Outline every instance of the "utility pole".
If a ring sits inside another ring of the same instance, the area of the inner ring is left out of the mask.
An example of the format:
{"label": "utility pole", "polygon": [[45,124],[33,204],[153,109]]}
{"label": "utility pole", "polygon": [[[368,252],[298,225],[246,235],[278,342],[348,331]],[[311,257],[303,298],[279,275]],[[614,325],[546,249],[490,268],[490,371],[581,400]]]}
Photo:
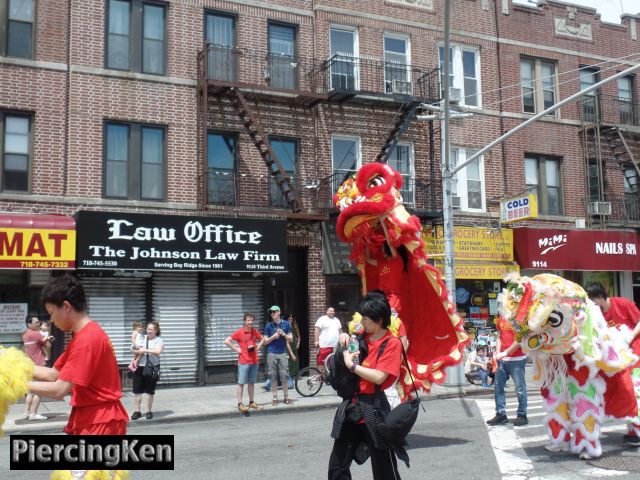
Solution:
{"label": "utility pole", "polygon": [[445,282],[448,292],[449,300],[455,307],[455,269],[453,223],[452,188],[452,174],[450,162],[450,112],[449,108],[450,104],[450,8],[451,0],[445,0],[444,11],[444,61],[443,96],[441,118],[441,127],[443,143],[442,148],[443,153],[441,165],[442,171],[444,249],[444,264]]}

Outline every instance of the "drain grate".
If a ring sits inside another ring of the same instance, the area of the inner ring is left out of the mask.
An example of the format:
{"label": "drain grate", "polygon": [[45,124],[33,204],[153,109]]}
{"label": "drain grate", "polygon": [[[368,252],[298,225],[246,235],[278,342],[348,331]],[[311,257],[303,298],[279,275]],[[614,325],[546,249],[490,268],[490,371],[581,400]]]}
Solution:
{"label": "drain grate", "polygon": [[636,472],[640,472],[640,456],[624,456],[616,455],[614,456],[605,456],[587,461],[587,463],[595,467],[605,469],[612,470]]}

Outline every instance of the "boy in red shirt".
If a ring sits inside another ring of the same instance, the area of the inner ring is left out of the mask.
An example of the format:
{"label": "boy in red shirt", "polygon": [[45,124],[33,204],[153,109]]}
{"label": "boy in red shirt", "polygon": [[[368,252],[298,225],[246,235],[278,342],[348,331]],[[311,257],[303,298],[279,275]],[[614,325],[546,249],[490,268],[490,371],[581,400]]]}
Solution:
{"label": "boy in red shirt", "polygon": [[[625,324],[632,332],[632,337],[630,344],[634,354],[640,356],[640,312],[633,302],[623,297],[609,297],[601,283],[597,282],[591,282],[585,287],[588,296],[595,304],[599,306],[608,325],[617,328]],[[640,363],[639,363],[607,379],[607,390],[605,394],[605,403],[613,405],[617,402],[628,405],[631,398],[638,395],[634,391],[634,379],[637,391],[640,381]],[[624,443],[633,446],[640,446],[640,417],[628,424],[628,434],[624,436]]]}
{"label": "boy in red shirt", "polygon": [[527,411],[527,395],[525,373],[526,356],[515,340],[515,331],[510,322],[499,316],[495,323],[499,333],[496,345],[496,353],[493,357],[497,363],[494,382],[494,392],[496,408],[496,416],[486,422],[490,425],[497,425],[509,423],[506,413],[505,384],[509,377],[513,379],[516,389],[518,403],[517,416],[514,422],[514,426],[524,426],[528,424]]}
{"label": "boy in red shirt", "polygon": [[90,319],[85,310],[86,302],[84,289],[71,274],[51,279],[42,292],[42,301],[54,324],[62,330],[73,332],[73,338],[52,368],[35,366],[34,381],[28,383],[29,392],[59,400],[71,392],[71,412],[65,432],[72,435],[125,435],[128,415],[120,400],[122,396],[119,370],[114,350],[109,338],[99,325]]}
{"label": "boy in red shirt", "polygon": [[[238,410],[243,413],[247,412],[251,409],[261,410],[263,408],[257,404],[254,399],[255,383],[257,382],[258,362],[258,353],[259,349],[262,345],[262,334],[253,327],[255,316],[249,313],[244,314],[243,326],[225,339],[224,343],[239,354],[238,363],[238,381],[237,390]],[[246,407],[242,402],[244,384],[248,385],[249,404]],[[233,345],[232,341],[235,341],[237,345]]]}

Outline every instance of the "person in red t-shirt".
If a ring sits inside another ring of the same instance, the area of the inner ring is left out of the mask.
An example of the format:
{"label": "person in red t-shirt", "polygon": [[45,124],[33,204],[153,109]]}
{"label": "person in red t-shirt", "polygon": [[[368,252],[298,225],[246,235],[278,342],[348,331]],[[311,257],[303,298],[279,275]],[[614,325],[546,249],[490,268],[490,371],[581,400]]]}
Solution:
{"label": "person in red t-shirt", "polygon": [[[53,337],[48,335],[45,338],[40,331],[40,321],[37,314],[33,313],[29,313],[26,317],[25,321],[27,329],[23,334],[23,341],[25,353],[38,366],[45,366],[47,360],[44,348],[52,341]],[[26,397],[23,418],[31,420],[47,420],[46,416],[37,413],[40,403],[40,397],[34,394],[28,393]]]}
{"label": "person in red t-shirt", "polygon": [[[238,363],[238,381],[237,390],[238,410],[243,413],[247,412],[251,409],[261,410],[263,408],[254,401],[255,382],[257,382],[258,362],[258,352],[262,344],[263,335],[252,326],[256,316],[250,313],[245,313],[242,327],[226,338],[224,342],[227,346],[239,354]],[[243,393],[243,388],[246,383],[250,402],[247,407],[242,403]],[[235,340],[235,344],[231,343]]]}
{"label": "person in red t-shirt", "polygon": [[495,324],[499,334],[496,344],[496,352],[494,356],[497,366],[494,382],[494,393],[496,408],[496,416],[486,422],[490,425],[496,425],[509,423],[506,413],[505,385],[510,376],[515,384],[518,403],[517,416],[514,422],[514,426],[523,426],[528,424],[527,411],[527,393],[525,375],[526,356],[515,339],[515,330],[510,322],[499,316]]}
{"label": "person in red t-shirt", "polygon": [[[329,462],[328,478],[332,480],[351,478],[350,471],[351,463],[358,455],[362,443],[366,444],[371,457],[373,480],[400,479],[395,452],[377,436],[375,426],[371,424],[373,407],[377,400],[382,411],[386,414],[390,409],[384,390],[392,385],[399,375],[402,358],[402,342],[389,331],[391,320],[391,307],[384,296],[373,294],[367,294],[356,310],[362,315],[362,325],[366,333],[367,357],[358,364],[359,352],[351,353],[346,348],[343,354],[345,366],[359,377],[359,392],[356,398],[343,402],[336,413],[332,435],[335,440]],[[362,406],[363,418],[359,423],[353,423],[345,418],[345,413],[349,404],[358,400]],[[341,345],[346,346],[350,340],[349,334],[341,333],[339,341]],[[379,355],[380,348],[384,343],[384,348]]]}
{"label": "person in red t-shirt", "polygon": [[[640,312],[634,302],[622,297],[609,297],[602,284],[598,282],[590,282],[585,289],[590,299],[599,306],[605,319],[610,327],[618,328],[625,324],[632,332],[632,337],[630,345],[634,353],[640,357]],[[607,387],[605,394],[605,404],[613,404],[617,402],[623,402],[628,406],[632,396],[638,397],[638,385],[636,385],[636,390],[634,394],[634,378],[638,384],[640,379],[640,362],[635,365],[613,376],[606,379]],[[624,437],[624,443],[633,446],[640,446],[640,416],[628,424],[628,432]]]}
{"label": "person in red t-shirt", "polygon": [[55,277],[42,289],[42,301],[54,324],[63,331],[72,331],[73,338],[52,368],[35,366],[34,380],[28,383],[29,392],[42,396],[59,399],[71,393],[71,413],[64,431],[72,435],[125,435],[128,415],[120,400],[122,396],[119,370],[114,350],[109,338],[100,326],[90,319],[86,311],[85,293],[81,284],[70,274],[60,277]]}

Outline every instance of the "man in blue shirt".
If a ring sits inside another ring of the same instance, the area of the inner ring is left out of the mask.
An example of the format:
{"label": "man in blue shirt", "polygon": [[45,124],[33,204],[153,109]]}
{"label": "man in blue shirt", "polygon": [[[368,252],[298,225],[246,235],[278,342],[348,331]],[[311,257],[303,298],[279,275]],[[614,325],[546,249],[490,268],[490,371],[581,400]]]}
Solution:
{"label": "man in blue shirt", "polygon": [[268,351],[267,358],[267,365],[271,382],[271,389],[273,396],[272,406],[278,406],[277,390],[278,389],[278,377],[283,387],[284,397],[284,403],[288,405],[292,403],[288,396],[287,382],[288,380],[288,363],[287,342],[291,342],[293,339],[291,326],[288,322],[280,318],[280,306],[274,305],[269,310],[272,322],[267,323],[264,329],[264,342],[267,346]]}

